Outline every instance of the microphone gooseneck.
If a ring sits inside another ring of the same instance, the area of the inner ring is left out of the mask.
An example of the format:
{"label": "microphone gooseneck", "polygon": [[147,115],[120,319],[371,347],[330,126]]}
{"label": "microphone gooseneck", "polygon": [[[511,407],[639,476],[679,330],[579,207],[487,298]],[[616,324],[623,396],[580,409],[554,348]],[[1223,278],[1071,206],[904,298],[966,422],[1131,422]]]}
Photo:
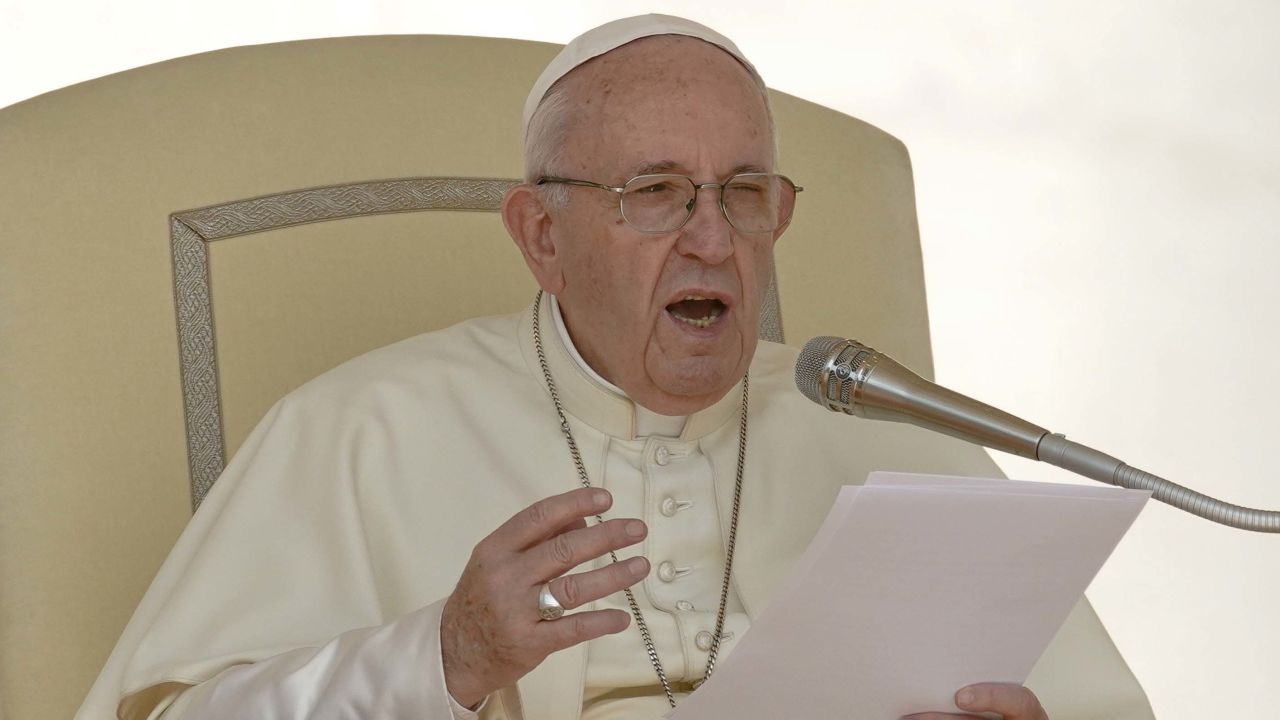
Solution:
{"label": "microphone gooseneck", "polygon": [[1012,415],[926,380],[883,354],[854,340],[824,335],[808,341],[794,366],[796,387],[811,400],[831,410],[870,419],[908,423],[983,446],[1048,463],[1101,482],[1126,488],[1150,490],[1154,498],[1180,509],[1221,524],[1252,531],[1280,533],[1280,512],[1248,508],[1220,501],[1128,465],[1115,458],[1072,441]]}

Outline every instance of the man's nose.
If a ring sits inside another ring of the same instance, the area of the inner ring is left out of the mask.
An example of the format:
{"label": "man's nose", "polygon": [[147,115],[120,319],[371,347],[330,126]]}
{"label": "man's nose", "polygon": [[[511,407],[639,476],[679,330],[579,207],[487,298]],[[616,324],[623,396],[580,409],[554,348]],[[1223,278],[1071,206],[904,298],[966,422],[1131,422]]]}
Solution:
{"label": "man's nose", "polygon": [[677,250],[684,256],[696,258],[710,265],[717,265],[728,259],[734,252],[732,227],[728,222],[719,204],[720,187],[707,187],[699,189],[692,214],[681,229],[677,244]]}

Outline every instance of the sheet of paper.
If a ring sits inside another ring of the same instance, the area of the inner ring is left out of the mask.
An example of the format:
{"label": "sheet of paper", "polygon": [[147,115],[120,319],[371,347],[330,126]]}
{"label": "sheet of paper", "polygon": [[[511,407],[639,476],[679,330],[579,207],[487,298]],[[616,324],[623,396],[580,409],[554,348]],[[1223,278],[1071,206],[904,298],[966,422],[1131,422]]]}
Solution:
{"label": "sheet of paper", "polygon": [[719,661],[714,677],[669,715],[674,720],[730,720],[789,717],[889,720],[927,710],[958,712],[952,700],[955,690],[977,681],[1022,682],[1149,497],[1149,492],[1115,488],[873,472],[863,487],[845,487],[788,580],[729,656]]}

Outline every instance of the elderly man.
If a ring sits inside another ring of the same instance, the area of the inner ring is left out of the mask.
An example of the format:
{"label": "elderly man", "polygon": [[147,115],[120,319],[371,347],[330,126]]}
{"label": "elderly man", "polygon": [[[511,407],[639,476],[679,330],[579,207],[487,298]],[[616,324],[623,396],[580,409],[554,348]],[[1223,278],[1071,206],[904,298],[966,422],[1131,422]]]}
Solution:
{"label": "elderly man", "polygon": [[[278,403],[245,443],[162,568],[81,711],[82,718],[471,718],[657,718],[698,685],[733,650],[820,522],[840,483],[858,473],[812,449],[840,444],[864,467],[990,474],[995,469],[980,452],[898,427],[832,424],[791,387],[792,349],[758,342],[757,327],[776,242],[790,221],[798,187],[778,173],[773,122],[763,82],[731,42],[703,26],[674,18],[649,16],[610,23],[575,40],[544,72],[526,108],[526,182],[507,194],[502,218],[543,292],[522,315],[477,320],[386,347],[329,372]],[[1150,718],[1142,693],[1084,604],[1047,654],[1032,687],[980,683],[957,693],[959,708],[1014,719],[1054,718]],[[1084,676],[1105,679],[1093,687],[1073,687]]]}

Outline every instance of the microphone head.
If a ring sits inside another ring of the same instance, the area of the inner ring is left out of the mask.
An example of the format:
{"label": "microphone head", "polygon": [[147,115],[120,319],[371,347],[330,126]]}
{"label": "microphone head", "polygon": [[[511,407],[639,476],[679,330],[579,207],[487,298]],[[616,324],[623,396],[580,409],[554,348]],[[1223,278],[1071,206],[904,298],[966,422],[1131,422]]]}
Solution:
{"label": "microphone head", "polygon": [[800,353],[795,365],[795,382],[798,389],[813,402],[827,407],[827,402],[822,397],[820,380],[829,363],[837,353],[839,347],[851,341],[847,339],[833,336],[817,336],[808,341]]}
{"label": "microphone head", "polygon": [[908,423],[970,442],[1033,459],[1039,459],[1039,445],[1047,430],[925,380],[888,357],[855,340],[821,335],[810,340],[801,351],[795,364],[795,381],[798,389],[812,401],[830,410],[869,419]]}

